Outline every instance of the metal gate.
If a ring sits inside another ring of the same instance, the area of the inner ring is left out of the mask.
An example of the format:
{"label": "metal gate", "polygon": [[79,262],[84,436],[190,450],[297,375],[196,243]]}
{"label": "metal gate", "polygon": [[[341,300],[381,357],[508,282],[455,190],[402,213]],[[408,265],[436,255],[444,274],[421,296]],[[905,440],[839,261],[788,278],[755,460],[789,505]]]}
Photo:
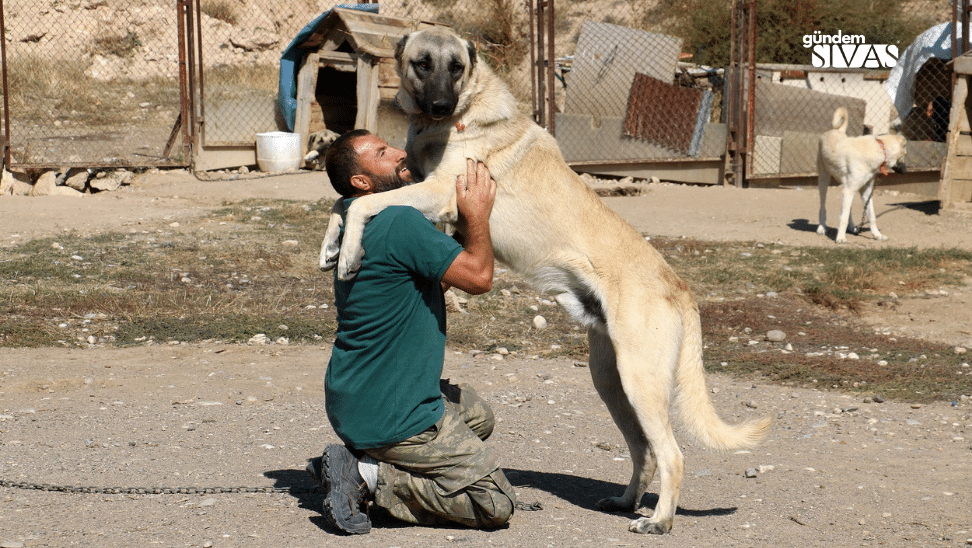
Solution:
{"label": "metal gate", "polygon": [[89,0],[67,3],[50,3],[33,0],[0,0],[0,39],[3,67],[3,153],[5,164],[25,168],[180,166],[189,165],[188,134],[181,130],[181,116],[186,110],[186,89],[181,80],[183,50],[176,52],[172,45],[185,43],[184,16],[188,0],[173,0],[169,6],[147,6],[137,0]]}
{"label": "metal gate", "polygon": [[772,1],[733,0],[732,60],[728,69],[725,116],[728,123],[729,138],[726,159],[726,184],[745,186],[751,183],[771,184],[817,176],[817,142],[820,134],[830,130],[835,111],[839,106],[848,109],[848,136],[897,133],[908,138],[906,162],[909,180],[935,181],[945,154],[952,85],[950,60],[953,51],[961,52],[968,41],[956,23],[956,14],[968,9],[969,0],[930,0],[896,3],[893,10],[883,15],[882,26],[865,29],[820,29],[813,14],[793,23],[804,41],[799,50],[809,63],[818,52],[805,42],[832,47],[826,40],[832,36],[852,35],[867,39],[862,47],[891,45],[897,48],[897,63],[875,63],[875,68],[840,67],[834,56],[832,64],[784,64],[771,57],[772,48],[766,45],[780,36],[759,33],[757,11],[765,4],[774,5]]}

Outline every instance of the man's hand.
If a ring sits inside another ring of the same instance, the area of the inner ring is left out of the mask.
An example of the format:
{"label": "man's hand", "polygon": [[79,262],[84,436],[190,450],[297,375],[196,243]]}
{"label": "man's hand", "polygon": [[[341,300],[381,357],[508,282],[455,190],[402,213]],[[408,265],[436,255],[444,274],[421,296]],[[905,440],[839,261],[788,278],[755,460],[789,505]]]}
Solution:
{"label": "man's hand", "polygon": [[489,231],[489,219],[496,193],[496,184],[483,163],[467,159],[467,171],[465,176],[460,175],[456,180],[457,207],[466,227],[464,250],[458,255],[442,277],[443,286],[453,286],[471,294],[480,294],[490,291],[492,282],[494,258]]}
{"label": "man's hand", "polygon": [[456,184],[457,198],[457,206],[459,213],[464,219],[467,225],[476,225],[487,223],[494,202],[496,191],[495,181],[490,177],[487,167],[481,162],[476,162],[467,158],[467,172],[465,176],[461,175],[457,178]]}

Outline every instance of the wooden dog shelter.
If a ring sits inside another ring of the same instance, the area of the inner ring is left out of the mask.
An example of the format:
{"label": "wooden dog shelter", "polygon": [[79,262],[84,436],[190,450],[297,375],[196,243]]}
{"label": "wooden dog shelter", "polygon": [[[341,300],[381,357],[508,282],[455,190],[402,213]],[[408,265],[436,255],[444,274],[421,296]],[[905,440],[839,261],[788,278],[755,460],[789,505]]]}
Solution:
{"label": "wooden dog shelter", "polygon": [[396,44],[406,34],[435,24],[412,19],[383,16],[357,10],[334,8],[298,48],[308,51],[297,76],[297,102],[294,131],[301,134],[306,148],[310,134],[326,128],[340,133],[359,128],[364,128],[380,136],[393,146],[404,147],[408,124],[407,117],[394,103],[399,84],[394,55]]}
{"label": "wooden dog shelter", "polygon": [[972,92],[972,52],[968,52],[954,59],[953,66],[955,80],[949,125],[948,144],[939,191],[939,197],[942,209],[956,209],[972,211]]}

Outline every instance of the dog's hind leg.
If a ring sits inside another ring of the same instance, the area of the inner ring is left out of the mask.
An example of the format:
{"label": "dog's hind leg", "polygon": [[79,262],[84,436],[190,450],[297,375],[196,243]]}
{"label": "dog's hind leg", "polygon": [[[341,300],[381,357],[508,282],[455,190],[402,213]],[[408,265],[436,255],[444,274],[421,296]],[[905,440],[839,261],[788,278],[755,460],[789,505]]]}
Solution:
{"label": "dog's hind leg", "polygon": [[874,178],[862,188],[861,193],[867,220],[869,224],[870,230],[875,239],[881,241],[887,241],[888,237],[882,234],[879,230],[876,224],[876,216],[874,210],[873,198],[874,184]]}
{"label": "dog's hind leg", "polygon": [[841,210],[836,241],[838,244],[847,242],[846,235],[847,232],[856,233],[854,225],[851,216],[851,212],[855,191],[847,186],[846,184],[842,184],[841,188],[842,192],[842,199]]}
{"label": "dog's hind leg", "polygon": [[[629,530],[640,533],[663,534],[671,530],[684,470],[684,458],[676,443],[671,426],[669,412],[674,386],[674,372],[679,356],[679,348],[682,338],[680,318],[670,310],[673,314],[659,314],[648,321],[638,321],[639,313],[631,314],[628,321],[640,325],[652,326],[639,337],[626,337],[620,334],[614,341],[616,370],[618,389],[613,395],[617,411],[612,410],[612,415],[625,435],[634,466],[631,481],[621,499],[608,499],[599,505],[603,508],[634,509],[658,468],[660,485],[658,502],[651,518],[641,518],[631,522]],[[602,393],[602,397],[611,409],[610,400]],[[624,340],[623,347],[618,347],[618,340]]]}
{"label": "dog's hind leg", "polygon": [[826,199],[828,188],[830,181],[830,175],[826,167],[824,166],[822,161],[818,160],[818,188],[820,200],[817,234],[826,235]]}
{"label": "dog's hind leg", "polygon": [[603,326],[591,327],[588,333],[590,358],[589,367],[595,388],[624,436],[631,456],[633,468],[631,479],[622,497],[610,497],[598,501],[596,507],[606,511],[635,511],[654,476],[656,464],[639,421],[623,388],[618,372],[614,347]]}

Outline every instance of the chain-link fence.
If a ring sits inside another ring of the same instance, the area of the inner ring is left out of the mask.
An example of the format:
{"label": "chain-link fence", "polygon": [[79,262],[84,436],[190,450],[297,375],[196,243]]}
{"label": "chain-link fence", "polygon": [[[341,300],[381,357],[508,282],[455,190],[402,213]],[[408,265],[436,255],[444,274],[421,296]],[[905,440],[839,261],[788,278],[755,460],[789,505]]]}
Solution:
{"label": "chain-link fence", "polygon": [[5,39],[5,84],[3,92],[9,115],[9,143],[12,163],[40,167],[123,165],[127,166],[158,165],[186,163],[180,147],[165,151],[181,109],[176,11],[175,0],[162,0],[151,3],[140,0],[6,0],[2,4]]}
{"label": "chain-link fence", "polygon": [[[801,40],[795,56],[806,58],[805,64],[756,63],[753,143],[747,177],[751,179],[817,175],[817,143],[820,134],[831,129],[836,109],[843,106],[848,112],[847,135],[899,133],[908,138],[907,154],[903,162],[909,171],[939,171],[945,152],[952,88],[951,69],[946,63],[951,57],[951,0],[896,2],[892,10],[882,13],[884,26],[869,28],[864,18],[860,24],[846,23],[844,28],[806,26],[793,38]],[[764,37],[757,35],[757,43]]]}
{"label": "chain-link fence", "polygon": [[[246,153],[199,165],[203,169],[252,163],[255,134],[274,130],[314,132],[327,126],[342,130],[360,123],[364,109],[372,110],[372,122],[391,141],[404,136],[392,100],[397,84],[393,66],[385,56],[408,24],[383,24],[387,45],[370,52],[371,68],[360,66],[354,40],[337,41],[349,28],[328,27],[299,39],[308,26],[340,4],[332,0],[281,0],[267,4],[253,0],[5,0],[2,4],[7,47],[4,98],[8,103],[10,144],[14,166],[187,165],[207,149]],[[724,68],[728,64],[731,0],[668,0],[658,3],[620,2],[602,10],[594,0],[560,0],[550,22],[556,37],[545,67],[553,71],[555,114],[545,121],[557,138],[566,159],[576,167],[626,164],[657,165],[684,162],[720,164],[728,138]],[[808,3],[760,0],[787,11],[789,36],[761,30],[757,38],[758,66],[748,178],[814,174],[817,135],[829,129],[835,106],[847,107],[851,115],[850,134],[898,131],[909,137],[908,167],[937,170],[943,156],[951,78],[941,49],[952,31],[934,26],[951,20],[951,0],[875,0],[864,3],[883,12],[868,29],[840,28],[844,35],[865,35],[868,44],[895,44],[906,70],[813,68],[813,48],[804,48],[803,36],[835,32],[792,6],[838,4],[834,0]],[[536,112],[531,47],[534,43],[530,1],[390,0],[372,8],[382,17],[449,25],[476,42],[482,55],[506,79],[525,113]],[[912,56],[905,49],[928,29],[939,32]],[[363,70],[376,80],[376,96],[361,95]],[[319,55],[307,82],[299,81],[309,54]],[[744,100],[731,107],[744,110]]]}

